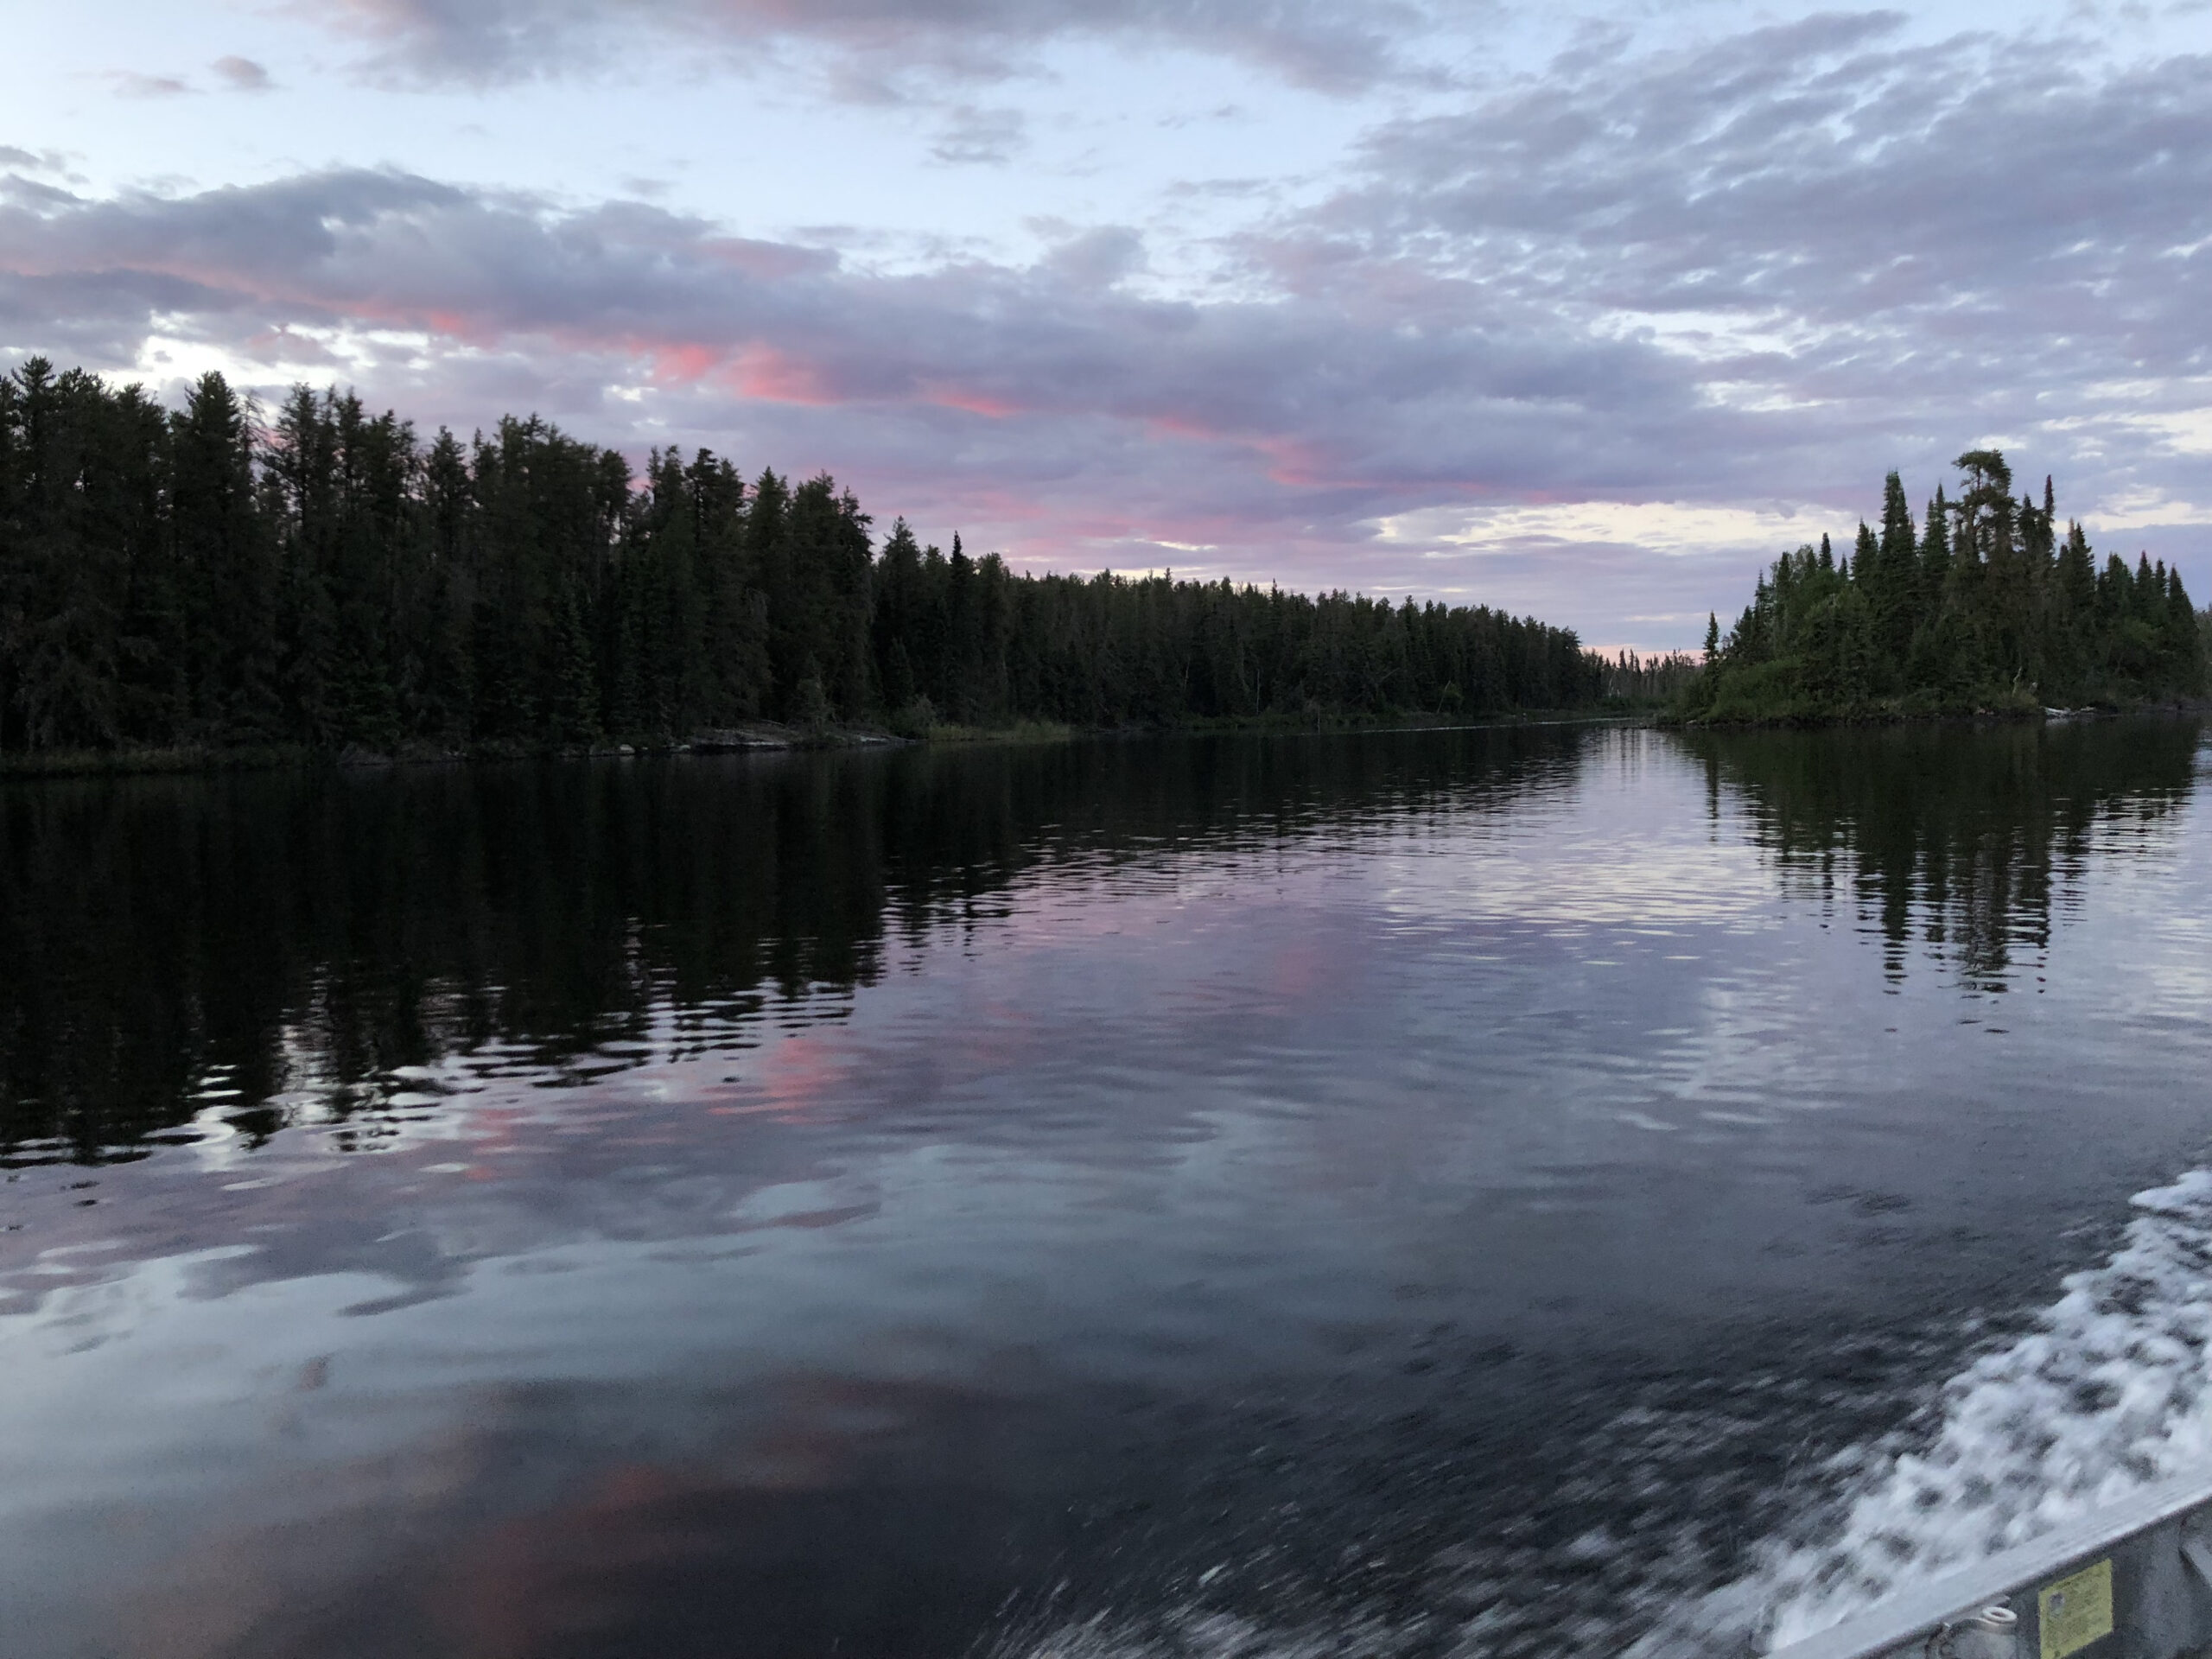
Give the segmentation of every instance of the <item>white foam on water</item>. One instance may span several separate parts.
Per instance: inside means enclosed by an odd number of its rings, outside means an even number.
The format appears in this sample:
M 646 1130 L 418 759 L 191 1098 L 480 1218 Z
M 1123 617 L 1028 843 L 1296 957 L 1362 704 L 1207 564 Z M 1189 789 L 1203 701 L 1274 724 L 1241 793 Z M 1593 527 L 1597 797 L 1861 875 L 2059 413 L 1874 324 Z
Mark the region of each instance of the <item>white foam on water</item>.
M 1063 1625 L 1027 1650 L 1028 1659 L 1343 1659 L 1345 1655 L 1389 1652 L 1396 1646 L 1393 1633 L 1380 1625 L 1370 1627 L 1363 1621 L 1325 1630 L 1274 1627 L 1252 1619 L 1192 1608 L 1174 1611 L 1141 1628 L 1105 1617 Z
M 1844 1474 L 1840 1522 L 1817 1541 L 1769 1547 L 1759 1569 L 1711 1599 L 1707 1627 L 1747 1618 L 1764 1647 L 1777 1648 L 1830 1627 L 1900 1588 L 2037 1536 L 2151 1483 L 2212 1464 L 2212 1171 L 2194 1170 L 2170 1185 L 2139 1194 L 2121 1246 L 2106 1262 L 2067 1277 L 2060 1299 L 2012 1344 L 1980 1357 L 1943 1386 L 1935 1413 L 1936 1431 L 1856 1455 Z
M 2065 1278 L 2058 1300 L 2035 1316 L 2025 1333 L 1979 1357 L 1947 1382 L 1905 1429 L 1833 1459 L 1818 1472 L 1815 1497 L 1789 1534 L 1755 1548 L 1751 1569 L 1721 1588 L 1699 1592 L 1694 1549 L 1671 1561 L 1641 1549 L 1614 1563 L 1633 1578 L 1606 1608 L 1525 1605 L 1512 1612 L 1489 1595 L 1491 1573 L 1471 1560 L 1437 1583 L 1434 1611 L 1410 1624 L 1352 1613 L 1324 1621 L 1253 1619 L 1205 1607 L 1198 1595 L 1138 1621 L 1101 1616 L 998 1644 L 1002 1659 L 1332 1659 L 1345 1656 L 1622 1655 L 1638 1659 L 1750 1655 L 1786 1645 L 1842 1621 L 1900 1589 L 2033 1538 L 2154 1482 L 2212 1464 L 2212 1170 L 2198 1170 L 2132 1200 L 2136 1214 L 2110 1259 Z

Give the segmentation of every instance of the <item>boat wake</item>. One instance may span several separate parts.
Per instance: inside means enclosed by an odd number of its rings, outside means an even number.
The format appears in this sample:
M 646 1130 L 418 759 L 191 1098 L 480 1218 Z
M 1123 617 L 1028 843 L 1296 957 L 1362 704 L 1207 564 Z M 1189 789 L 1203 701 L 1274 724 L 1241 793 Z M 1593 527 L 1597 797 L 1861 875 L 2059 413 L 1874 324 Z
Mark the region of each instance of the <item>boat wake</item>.
M 1780 1646 L 1831 1626 L 1911 1580 L 1926 1579 L 2029 1540 L 2142 1487 L 2212 1462 L 2212 1170 L 2198 1170 L 2132 1200 L 2138 1213 L 2110 1260 L 2065 1279 L 2062 1295 L 2018 1341 L 1979 1358 L 1942 1388 L 1932 1438 L 1878 1448 L 1845 1470 L 1840 1523 L 1820 1542 L 1776 1548 L 1737 1593 L 1764 1610 L 1764 1645 Z
M 1311 1659 L 1356 1655 L 1387 1659 L 1521 1659 L 1522 1656 L 1630 1654 L 1635 1659 L 1745 1659 L 1827 1629 L 1901 1587 L 2026 1541 L 2147 1484 L 2212 1463 L 2212 1171 L 2198 1170 L 2132 1200 L 2136 1213 L 2111 1257 L 2063 1281 L 2059 1300 L 2031 1318 L 2024 1332 L 1968 1363 L 1898 1429 L 1826 1460 L 1783 1515 L 1762 1514 L 1748 1494 L 1715 1488 L 1705 1503 L 1743 1505 L 1768 1532 L 1719 1576 L 1709 1526 L 1674 1519 L 1669 1536 L 1603 1525 L 1541 1550 L 1492 1544 L 1440 1551 L 1422 1575 L 1418 1596 L 1316 1613 L 1297 1586 L 1232 1574 L 1229 1595 L 1208 1592 L 1217 1569 L 1195 1575 L 1153 1614 L 1039 1621 L 994 1644 L 995 1659 Z M 1687 1416 L 1671 1426 L 1622 1424 L 1618 1499 L 1625 1515 L 1638 1493 L 1684 1464 L 1655 1440 L 1692 1427 Z

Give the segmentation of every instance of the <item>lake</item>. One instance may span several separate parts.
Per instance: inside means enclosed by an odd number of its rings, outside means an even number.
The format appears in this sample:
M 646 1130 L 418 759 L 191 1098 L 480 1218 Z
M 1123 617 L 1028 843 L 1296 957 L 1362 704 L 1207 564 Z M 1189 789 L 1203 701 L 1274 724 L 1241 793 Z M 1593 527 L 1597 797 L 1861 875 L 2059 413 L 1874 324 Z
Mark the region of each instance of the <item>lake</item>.
M 1898 1583 L 2212 1454 L 2212 839 L 2201 726 L 2149 719 L 2062 725 L 1696 735 L 1582 726 L 5 783 L 0 810 L 0 1591 L 11 1656 L 992 1659 L 1740 1653 L 1833 1621 Z

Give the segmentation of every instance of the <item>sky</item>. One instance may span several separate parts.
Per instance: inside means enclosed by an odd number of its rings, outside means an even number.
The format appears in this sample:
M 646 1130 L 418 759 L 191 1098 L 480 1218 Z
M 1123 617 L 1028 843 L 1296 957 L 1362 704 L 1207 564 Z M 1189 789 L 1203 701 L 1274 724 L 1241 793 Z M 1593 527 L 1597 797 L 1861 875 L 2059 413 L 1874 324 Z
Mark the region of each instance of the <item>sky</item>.
M 1694 647 L 1777 553 L 1876 516 L 1889 468 L 1923 502 L 1967 448 L 2002 447 L 2026 489 L 2048 474 L 2099 550 L 2178 563 L 2200 603 L 2212 596 L 2212 1 L 1817 10 L 1713 0 L 1535 6 L 1459 0 L 81 0 L 11 17 L 10 95 L 0 107 L 0 369 L 36 354 L 145 383 L 169 399 L 212 367 L 272 403 L 296 382 L 345 386 L 434 430 L 533 412 L 641 461 L 656 446 L 709 447 L 750 472 L 832 473 L 877 518 L 1037 569 L 1142 570 L 1491 604 L 1570 626 L 1603 647 Z

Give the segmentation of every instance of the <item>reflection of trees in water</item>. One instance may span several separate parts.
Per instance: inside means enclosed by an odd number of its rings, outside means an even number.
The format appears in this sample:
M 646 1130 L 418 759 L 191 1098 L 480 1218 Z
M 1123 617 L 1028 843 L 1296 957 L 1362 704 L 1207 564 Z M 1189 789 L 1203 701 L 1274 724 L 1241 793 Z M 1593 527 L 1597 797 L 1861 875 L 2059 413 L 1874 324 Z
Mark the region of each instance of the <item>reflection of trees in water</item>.
M 1065 863 L 1072 880 L 1103 859 L 1149 860 L 1180 843 L 1348 831 L 1433 804 L 1507 799 L 1572 773 L 1580 746 L 1577 733 L 1536 730 L 1085 744 L 1024 748 L 23 782 L 0 788 L 0 1142 L 25 1158 L 119 1156 L 210 1109 L 255 1135 L 310 1117 L 338 1117 L 358 1143 L 392 1131 L 391 1096 L 421 1086 L 391 1074 L 455 1054 L 582 1077 L 636 1063 L 645 1038 L 683 1052 L 749 1045 L 748 1020 L 772 1004 L 793 1019 L 834 1015 L 849 992 L 881 976 L 898 944 L 975 921 L 1022 871 Z
M 1117 861 L 1141 868 L 1179 847 L 1363 834 L 1467 805 L 1503 808 L 1575 776 L 1585 734 L 1539 729 L 1124 743 L 824 756 L 30 781 L 0 787 L 0 1146 L 23 1158 L 121 1156 L 209 1111 L 256 1135 L 306 1118 L 336 1117 L 359 1142 L 392 1133 L 404 1069 L 468 1052 L 473 1066 L 589 1077 L 663 1052 L 749 1046 L 754 1017 L 831 1018 L 911 946 L 998 911 L 1017 877 L 1085 881 Z M 2194 722 L 2145 721 L 2064 727 L 1703 734 L 1685 740 L 1704 760 L 1715 812 L 1724 789 L 1743 800 L 1789 887 L 1825 904 L 1847 899 L 1884 937 L 1893 976 L 1916 940 L 1976 983 L 2003 987 L 2020 952 L 2039 952 L 2100 837 L 2146 834 L 2189 795 L 2199 728 Z
M 2037 957 L 2049 944 L 2052 918 L 2078 903 L 2082 878 L 2098 838 L 2147 836 L 2190 797 L 2201 728 L 2196 720 L 2144 720 L 2048 726 L 1924 726 L 1815 733 L 1770 732 L 1700 734 L 1687 740 L 1707 766 L 1710 803 L 1717 817 L 1724 786 L 1750 810 L 1757 842 L 1773 856 L 1785 890 L 1833 906 L 1841 875 L 1861 921 L 1879 925 L 1886 972 L 1900 977 L 1916 938 L 1971 982 L 1993 991 L 2007 988 L 2017 954 Z

